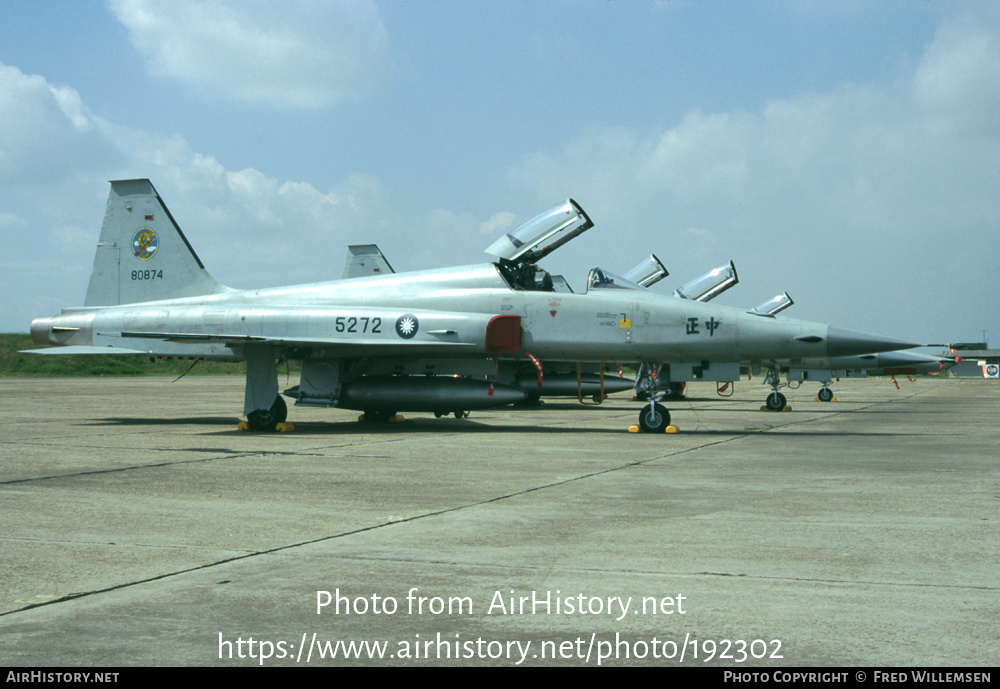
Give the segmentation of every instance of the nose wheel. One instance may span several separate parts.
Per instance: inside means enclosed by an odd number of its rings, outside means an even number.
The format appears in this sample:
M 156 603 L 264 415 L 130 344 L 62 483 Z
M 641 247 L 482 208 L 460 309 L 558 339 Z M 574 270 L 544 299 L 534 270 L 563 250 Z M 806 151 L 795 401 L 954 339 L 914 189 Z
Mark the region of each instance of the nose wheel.
M 823 402 L 828 402 L 832 401 L 833 397 L 833 392 L 828 387 L 824 386 L 818 393 L 818 399 Z
M 664 433 L 670 422 L 670 413 L 665 407 L 653 401 L 651 404 L 643 408 L 639 416 L 639 424 L 640 428 L 643 432 L 656 433 Z
M 783 411 L 787 404 L 787 398 L 781 393 L 774 391 L 766 397 L 766 406 L 769 411 Z

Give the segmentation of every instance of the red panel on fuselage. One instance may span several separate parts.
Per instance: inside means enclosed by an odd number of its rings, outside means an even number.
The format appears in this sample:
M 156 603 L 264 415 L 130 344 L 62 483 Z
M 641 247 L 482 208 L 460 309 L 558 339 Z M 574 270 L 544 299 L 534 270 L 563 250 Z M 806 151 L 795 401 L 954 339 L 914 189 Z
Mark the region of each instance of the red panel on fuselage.
M 499 315 L 492 318 L 487 326 L 486 332 L 485 345 L 487 352 L 508 354 L 519 353 L 521 345 L 521 317 L 517 315 Z

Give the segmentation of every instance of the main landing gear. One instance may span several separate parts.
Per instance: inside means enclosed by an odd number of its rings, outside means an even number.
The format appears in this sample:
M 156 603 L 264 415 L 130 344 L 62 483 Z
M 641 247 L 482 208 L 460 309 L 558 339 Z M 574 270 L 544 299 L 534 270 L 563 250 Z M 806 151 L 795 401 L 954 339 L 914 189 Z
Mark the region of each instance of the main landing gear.
M 456 419 L 469 418 L 470 412 L 466 411 L 456 410 L 458 411 L 450 412 L 444 411 L 438 412 L 434 412 L 435 418 L 440 418 L 448 416 L 452 413 Z
M 261 431 L 290 430 L 291 424 L 285 424 L 287 417 L 287 404 L 278 392 L 276 352 L 274 346 L 253 344 L 244 347 L 244 353 L 247 363 L 247 381 L 245 393 L 244 413 L 248 421 L 240 423 L 239 428 L 243 430 Z
M 825 384 L 820 390 L 817 395 L 819 401 L 824 402 L 830 402 L 834 399 L 834 395 L 832 390 L 830 390 Z
M 287 406 L 282 397 L 278 396 L 270 408 L 265 410 L 256 410 L 247 414 L 247 422 L 250 431 L 273 431 L 277 429 L 279 424 L 283 424 L 287 418 Z

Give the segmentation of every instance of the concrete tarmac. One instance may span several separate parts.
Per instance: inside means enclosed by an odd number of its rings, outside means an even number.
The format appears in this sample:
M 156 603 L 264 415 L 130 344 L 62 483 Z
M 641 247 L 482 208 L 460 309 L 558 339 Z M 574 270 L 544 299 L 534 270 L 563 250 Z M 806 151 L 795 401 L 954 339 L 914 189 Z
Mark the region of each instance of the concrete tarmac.
M 689 400 L 669 404 L 678 435 L 629 434 L 639 408 L 624 395 L 599 406 L 550 401 L 541 408 L 476 412 L 462 420 L 410 413 L 401 425 L 358 424 L 356 411 L 291 408 L 292 434 L 254 434 L 237 431 L 244 381 L 238 378 L 186 378 L 174 383 L 162 379 L 0 380 L 0 407 L 7 421 L 0 436 L 0 666 L 121 666 L 460 665 L 725 665 L 757 669 L 802 666 L 992 666 L 1000 655 L 1000 537 L 997 530 L 1000 499 L 1000 386 L 995 381 L 922 379 L 895 387 L 887 378 L 836 383 L 837 403 L 817 403 L 815 383 L 787 392 L 792 412 L 760 412 L 766 388 L 757 381 L 738 383 L 734 397 L 717 398 L 713 384 L 691 385 Z

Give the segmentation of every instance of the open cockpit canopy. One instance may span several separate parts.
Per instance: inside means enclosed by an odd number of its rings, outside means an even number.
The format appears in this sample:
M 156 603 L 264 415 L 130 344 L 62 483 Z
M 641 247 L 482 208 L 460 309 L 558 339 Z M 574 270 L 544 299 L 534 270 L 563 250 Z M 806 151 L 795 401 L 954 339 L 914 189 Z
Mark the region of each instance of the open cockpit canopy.
M 536 262 L 594 225 L 583 209 L 572 198 L 567 200 L 535 216 L 494 242 L 485 252 L 512 263 Z

